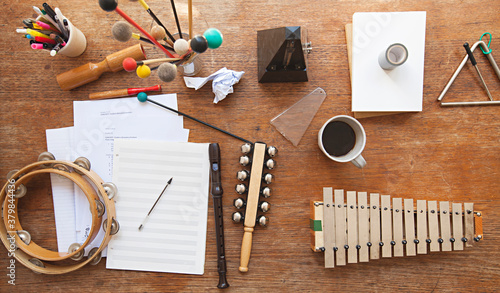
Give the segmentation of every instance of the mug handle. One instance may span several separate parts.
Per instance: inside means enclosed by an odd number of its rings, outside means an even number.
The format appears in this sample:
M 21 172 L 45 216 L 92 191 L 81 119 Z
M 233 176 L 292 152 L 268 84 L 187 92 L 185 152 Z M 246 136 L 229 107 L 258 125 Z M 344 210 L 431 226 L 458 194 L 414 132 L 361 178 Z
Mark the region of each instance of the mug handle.
M 351 161 L 356 167 L 361 168 L 362 168 L 366 166 L 366 162 L 364 158 L 360 155 L 358 156 Z

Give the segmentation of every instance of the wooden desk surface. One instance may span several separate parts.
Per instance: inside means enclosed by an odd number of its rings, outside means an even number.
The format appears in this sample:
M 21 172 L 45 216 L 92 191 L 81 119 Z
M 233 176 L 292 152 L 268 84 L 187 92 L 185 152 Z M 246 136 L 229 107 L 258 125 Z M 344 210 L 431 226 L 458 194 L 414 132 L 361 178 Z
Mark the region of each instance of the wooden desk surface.
M 164 86 L 164 92 L 177 93 L 180 110 L 254 141 L 264 141 L 279 148 L 278 162 L 268 228 L 256 228 L 249 272 L 245 274 L 238 272 L 240 248 L 244 228 L 230 221 L 237 172 L 240 142 L 185 118 L 185 127 L 191 129 L 189 142 L 217 142 L 221 145 L 226 252 L 230 291 L 380 291 L 391 290 L 414 291 L 498 291 L 500 252 L 497 245 L 500 241 L 500 107 L 440 108 L 436 99 L 464 56 L 463 42 L 474 43 L 485 31 L 494 35 L 491 47 L 496 58 L 500 61 L 500 2 L 438 0 L 434 1 L 306 1 L 300 0 L 240 1 L 196 1 L 192 2 L 195 14 L 194 31 L 201 33 L 208 27 L 217 27 L 225 34 L 222 47 L 202 55 L 204 67 L 199 76 L 206 76 L 223 67 L 246 72 L 234 92 L 218 104 L 214 105 L 210 84 L 197 91 L 186 88 L 181 77 Z M 89 62 L 99 62 L 107 55 L 136 43 L 119 43 L 112 38 L 110 30 L 114 22 L 122 19 L 117 14 L 103 12 L 95 1 L 50 1 L 52 7 L 58 7 L 87 36 L 88 48 L 79 58 L 51 57 L 45 52 L 32 51 L 27 42 L 14 32 L 23 19 L 33 16 L 32 4 L 41 6 L 42 2 L 20 0 L 3 2 L 1 18 L 4 38 L 0 45 L 1 73 L 0 173 L 3 178 L 7 172 L 35 161 L 39 153 L 46 150 L 45 129 L 73 126 L 73 101 L 88 100 L 88 93 L 160 83 L 156 75 L 141 81 L 133 72 L 106 73 L 97 81 L 68 92 L 62 91 L 56 82 L 55 75 Z M 323 269 L 323 254 L 310 251 L 309 200 L 321 200 L 323 187 L 382 193 L 405 198 L 462 202 L 471 201 L 484 215 L 484 241 L 464 251 L 385 259 L 330 269 Z M 328 118 L 341 114 L 351 115 L 351 94 L 344 25 L 352 20 L 352 13 L 362 11 L 427 11 L 423 112 L 361 119 L 366 131 L 367 143 L 363 154 L 369 164 L 361 170 L 348 163 L 334 163 L 323 155 L 317 145 L 317 132 Z M 68 274 L 55 276 L 35 274 L 18 263 L 15 288 L 7 283 L 7 250 L 0 248 L 0 290 L 70 292 L 94 291 L 98 292 L 215 291 L 218 279 L 212 202 L 210 198 L 209 206 L 205 274 L 201 276 L 114 270 L 105 270 L 105 261 Z M 261 84 L 257 82 L 257 30 L 297 24 L 307 30 L 314 49 L 309 56 L 309 82 Z M 39 180 L 20 204 L 22 224 L 29 228 L 34 239 L 49 248 L 56 248 L 50 185 L 47 181 Z M 268 122 L 318 86 L 327 91 L 327 97 L 298 146 L 294 147 Z M 471 101 L 488 100 L 473 67 L 468 63 L 446 96 L 447 101 Z M 485 58 L 476 54 L 479 67 L 494 98 L 500 101 L 500 83 Z M 151 19 L 137 2 L 121 0 L 120 7 L 142 25 L 150 25 Z M 162 15 L 167 27 L 174 27 L 168 1 L 148 0 L 149 6 Z M 186 31 L 187 1 L 177 1 L 177 8 Z

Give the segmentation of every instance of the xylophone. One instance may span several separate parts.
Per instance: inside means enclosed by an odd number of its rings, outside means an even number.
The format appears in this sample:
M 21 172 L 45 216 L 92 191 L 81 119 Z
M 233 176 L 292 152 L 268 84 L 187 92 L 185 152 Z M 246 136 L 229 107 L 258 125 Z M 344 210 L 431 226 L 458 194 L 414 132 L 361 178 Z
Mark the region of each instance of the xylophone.
M 481 212 L 475 211 L 472 203 L 457 203 L 417 200 L 415 207 L 413 199 L 392 198 L 392 206 L 390 196 L 371 193 L 368 200 L 367 192 L 347 191 L 344 203 L 344 190 L 338 189 L 334 191 L 329 187 L 323 189 L 323 201 L 311 201 L 311 217 L 310 221 L 312 237 L 311 249 L 316 252 L 324 251 L 325 263 L 325 268 L 332 268 L 336 265 L 341 266 L 347 263 L 367 262 L 371 259 L 393 257 L 413 256 L 438 251 L 452 251 L 462 250 L 483 238 Z
M 267 199 L 271 196 L 271 190 L 268 186 L 262 187 L 262 182 L 269 184 L 274 180 L 274 176 L 269 173 L 263 173 L 264 167 L 270 170 L 274 169 L 276 165 L 274 158 L 277 154 L 277 149 L 272 146 L 267 147 L 265 143 L 257 142 L 252 145 L 248 143 L 242 145 L 241 149 L 243 154 L 240 158 L 240 163 L 243 167 L 252 165 L 251 171 L 242 170 L 237 173 L 237 178 L 242 182 L 249 179 L 248 187 L 245 183 L 236 184 L 236 192 L 241 195 L 247 194 L 247 201 L 240 197 L 234 200 L 234 206 L 239 209 L 245 208 L 245 213 L 237 212 L 233 213 L 232 220 L 237 223 L 244 222 L 244 233 L 242 242 L 239 271 L 247 273 L 252 244 L 252 234 L 257 223 L 261 226 L 265 227 L 269 221 L 267 217 L 263 215 L 257 216 L 257 211 L 267 212 L 270 208 L 270 204 L 266 201 L 259 202 L 259 197 L 261 196 Z M 266 161 L 266 153 L 269 158 Z M 253 154 L 250 159 L 251 152 Z

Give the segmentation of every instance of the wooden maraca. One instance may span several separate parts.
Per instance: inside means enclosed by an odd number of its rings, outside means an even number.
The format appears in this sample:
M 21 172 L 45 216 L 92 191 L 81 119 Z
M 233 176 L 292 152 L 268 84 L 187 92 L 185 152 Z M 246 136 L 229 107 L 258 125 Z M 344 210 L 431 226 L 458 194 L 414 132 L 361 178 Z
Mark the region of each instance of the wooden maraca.
M 141 44 L 138 44 L 133 46 L 109 55 L 102 61 L 98 63 L 89 63 L 68 71 L 61 74 L 57 75 L 57 81 L 62 90 L 70 90 L 96 80 L 105 72 L 116 72 L 123 69 L 122 63 L 125 58 L 130 57 L 136 60 L 144 60 L 146 57 Z

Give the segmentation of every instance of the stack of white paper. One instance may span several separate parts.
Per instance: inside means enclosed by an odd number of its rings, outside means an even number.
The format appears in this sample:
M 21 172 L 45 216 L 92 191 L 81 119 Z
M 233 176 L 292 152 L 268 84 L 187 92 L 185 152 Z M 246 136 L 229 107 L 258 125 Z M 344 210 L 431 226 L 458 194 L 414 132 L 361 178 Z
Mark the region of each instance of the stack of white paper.
M 78 157 L 83 156 L 90 160 L 92 169 L 106 182 L 112 181 L 113 155 L 114 140 L 119 138 L 149 140 L 184 142 L 188 140 L 189 130 L 183 128 L 183 117 L 149 103 L 141 103 L 135 98 L 128 98 L 93 101 L 74 101 L 74 127 L 46 130 L 48 151 L 54 154 L 56 159 L 73 161 Z M 79 188 L 66 180 L 62 180 L 53 175 L 52 180 L 54 208 L 59 251 L 67 251 L 70 245 L 75 242 L 83 243 L 87 236 L 85 232 L 91 226 L 91 214 L 88 207 L 88 201 Z M 155 100 L 177 110 L 177 99 L 175 94 L 153 96 Z M 94 241 L 91 247 L 100 245 L 103 235 L 101 231 Z
M 356 113 L 371 112 L 413 112 L 422 111 L 425 44 L 426 12 L 367 12 L 353 14 L 352 57 L 352 111 Z M 394 43 L 400 43 L 408 48 L 408 59 L 404 64 L 392 70 L 383 70 L 378 63 L 378 56 Z

